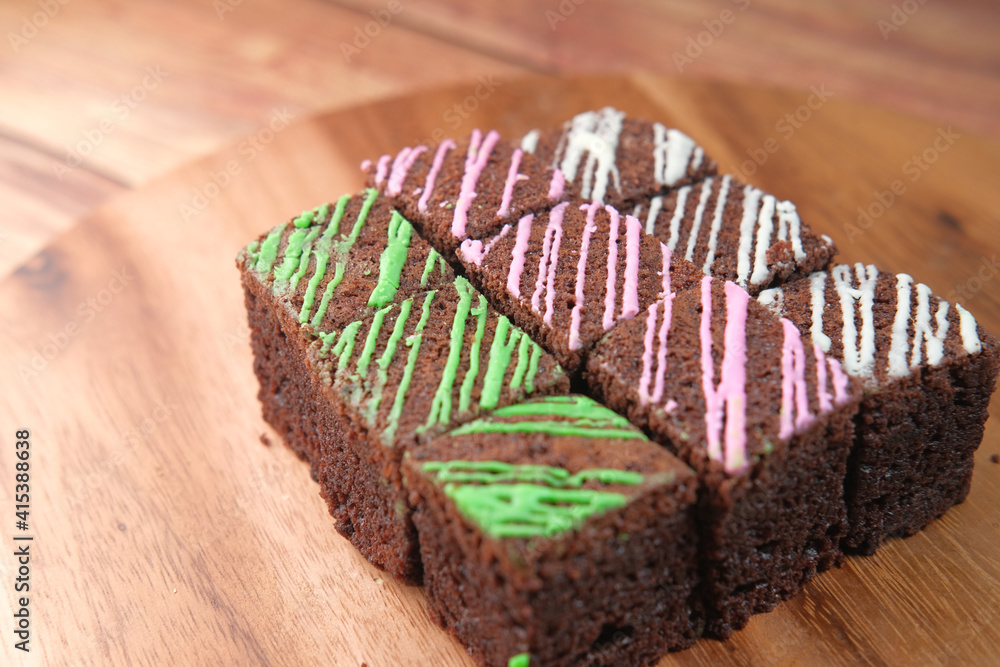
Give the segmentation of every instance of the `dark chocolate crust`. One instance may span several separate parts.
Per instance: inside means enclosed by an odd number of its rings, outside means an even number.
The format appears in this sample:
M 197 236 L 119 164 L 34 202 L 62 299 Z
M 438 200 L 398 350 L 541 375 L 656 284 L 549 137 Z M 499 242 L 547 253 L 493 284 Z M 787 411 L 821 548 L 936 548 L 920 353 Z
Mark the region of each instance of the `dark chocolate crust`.
M 435 619 L 465 644 L 480 664 L 505 666 L 512 655 L 528 653 L 532 664 L 555 665 L 647 664 L 666 652 L 690 646 L 701 632 L 700 613 L 692 594 L 697 578 L 694 520 L 695 480 L 692 471 L 650 441 L 535 434 L 477 434 L 444 436 L 411 453 L 404 463 L 404 474 L 418 508 L 413 518 L 419 530 L 427 596 Z M 429 461 L 454 459 L 554 466 L 573 473 L 592 468 L 618 468 L 646 475 L 646 481 L 636 487 L 587 481 L 583 487 L 627 494 L 628 505 L 588 518 L 579 528 L 550 537 L 500 538 L 490 536 L 460 510 L 422 465 Z
M 981 442 L 989 404 L 1000 366 L 1000 343 L 979 325 L 975 329 L 981 349 L 971 354 L 964 348 L 961 316 L 957 306 L 948 305 L 947 322 L 948 330 L 941 347 L 942 355 L 935 365 L 928 362 L 925 342 L 921 342 L 921 362 L 901 375 L 890 372 L 893 326 L 898 312 L 899 279 L 907 283 L 908 276 L 879 273 L 874 266 L 841 266 L 761 295 L 762 299 L 806 333 L 818 325 L 829 342 L 829 356 L 843 360 L 847 356 L 861 360 L 855 350 L 863 345 L 864 329 L 869 318 L 858 302 L 867 290 L 871 299 L 870 322 L 874 348 L 869 364 L 845 363 L 844 368 L 865 383 L 865 396 L 855 420 L 856 438 L 849 463 L 845 489 L 850 528 L 842 546 L 848 551 L 873 554 L 885 539 L 912 535 L 966 497 L 970 487 L 974 453 Z M 909 281 L 910 303 L 906 325 L 907 362 L 911 361 L 919 306 L 918 286 Z M 844 290 L 856 332 L 851 354 L 845 353 L 844 314 L 838 282 Z M 927 293 L 927 314 L 934 316 L 942 305 L 942 300 Z M 822 302 L 814 307 L 813 280 L 821 286 Z

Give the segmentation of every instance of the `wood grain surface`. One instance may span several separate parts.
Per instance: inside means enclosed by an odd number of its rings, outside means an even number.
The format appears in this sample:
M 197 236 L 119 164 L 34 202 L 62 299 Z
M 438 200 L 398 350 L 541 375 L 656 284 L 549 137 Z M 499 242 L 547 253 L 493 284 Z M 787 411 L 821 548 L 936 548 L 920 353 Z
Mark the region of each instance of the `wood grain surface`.
M 260 418 L 235 254 L 249 239 L 295 213 L 361 187 L 360 160 L 428 137 L 437 127 L 457 135 L 492 126 L 511 136 L 605 103 L 677 126 L 700 141 L 725 170 L 741 173 L 753 184 L 796 202 L 803 218 L 839 243 L 842 261 L 874 262 L 887 271 L 908 271 L 940 294 L 958 297 L 987 328 L 1000 333 L 999 196 L 995 186 L 1000 146 L 970 133 L 831 96 L 827 101 L 796 91 L 649 76 L 507 80 L 453 127 L 444 114 L 476 93 L 475 82 L 297 120 L 260 138 L 260 149 L 248 152 L 243 140 L 112 201 L 70 229 L 0 283 L 0 391 L 2 540 L 0 570 L 3 608 L 13 608 L 13 436 L 15 428 L 31 429 L 32 652 L 14 652 L 10 630 L 4 630 L 2 664 L 51 665 L 196 664 L 471 665 L 465 651 L 430 621 L 421 589 L 401 586 L 369 565 L 336 532 L 305 464 L 284 448 Z M 849 559 L 843 568 L 819 576 L 802 595 L 761 616 L 727 642 L 708 641 L 664 659 L 663 665 L 882 665 L 995 664 L 1000 637 L 1000 517 L 1000 467 L 989 458 L 1000 453 L 1000 427 L 989 421 L 969 499 L 915 537 L 890 542 L 874 557 Z

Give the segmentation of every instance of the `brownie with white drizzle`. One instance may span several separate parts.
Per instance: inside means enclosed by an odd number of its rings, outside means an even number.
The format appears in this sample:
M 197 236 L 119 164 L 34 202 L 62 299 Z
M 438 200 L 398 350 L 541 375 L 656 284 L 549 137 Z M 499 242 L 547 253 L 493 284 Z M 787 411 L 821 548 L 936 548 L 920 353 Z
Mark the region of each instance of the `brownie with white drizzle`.
M 342 199 L 333 210 L 325 206 L 301 219 L 279 227 L 241 251 L 237 261 L 243 280 L 264 417 L 299 455 L 309 461 L 339 529 L 370 561 L 405 581 L 419 582 L 420 574 L 416 537 L 399 470 L 402 453 L 438 433 L 477 416 L 480 412 L 520 400 L 530 394 L 567 393 L 569 381 L 554 359 L 489 306 L 464 278 L 453 276 L 416 236 L 406 236 L 407 223 L 389 208 L 376 207 L 377 192 L 370 191 L 363 197 Z
M 620 416 L 586 397 L 573 395 L 530 400 L 502 408 L 411 451 L 404 462 L 404 476 L 414 498 L 428 603 L 434 618 L 459 639 L 482 665 L 644 665 L 670 650 L 690 646 L 700 632 L 700 616 L 691 594 L 697 581 L 694 517 L 696 481 L 691 470 Z
M 829 266 L 837 250 L 830 237 L 815 234 L 799 216 L 795 205 L 789 201 L 783 201 L 752 186 L 743 184 L 729 175 L 708 177 L 697 183 L 680 187 L 668 194 L 655 197 L 636 206 L 632 213 L 642 221 L 645 231 L 663 241 L 678 256 L 692 262 L 707 275 L 735 282 L 753 294 L 773 285 L 801 278 Z
M 839 542 L 847 525 L 843 485 L 853 434 L 853 418 L 861 397 L 861 386 L 787 320 L 781 320 L 734 283 L 704 277 L 699 288 L 677 292 L 648 307 L 645 314 L 619 324 L 591 351 L 584 378 L 592 394 L 645 430 L 697 472 L 701 485 L 698 510 L 702 593 L 707 612 L 706 634 L 724 638 L 746 624 L 751 614 L 767 611 L 798 592 L 813 575 L 840 560 Z
M 560 203 L 546 214 L 526 215 L 514 225 L 505 225 L 495 237 L 484 240 L 465 239 L 457 254 L 470 280 L 502 311 L 554 355 L 571 375 L 581 369 L 592 346 L 618 321 L 631 319 L 672 288 L 681 289 L 697 285 L 701 275 L 691 263 L 672 261 L 671 251 L 661 242 L 643 232 L 638 218 L 621 214 L 611 206 L 577 201 Z
M 796 324 L 828 355 L 841 361 L 844 370 L 864 384 L 865 396 L 856 419 L 856 441 L 850 458 L 846 484 L 849 531 L 844 541 L 845 549 L 872 554 L 886 538 L 912 535 L 966 497 L 970 488 L 975 451 L 981 443 L 990 400 L 1000 367 L 1000 344 L 959 304 L 952 305 L 933 295 L 927 286 L 916 282 L 907 274 L 882 273 L 872 265 L 839 265 L 796 282 L 760 293 L 759 300 Z
M 532 130 L 521 139 L 521 148 L 551 170 L 550 192 L 566 192 L 566 197 L 576 196 L 584 200 L 608 204 L 629 212 L 635 204 L 684 185 L 696 182 L 717 172 L 717 165 L 696 142 L 679 130 L 667 127 L 660 123 L 626 116 L 625 112 L 609 107 L 580 113 L 564 123 L 562 128 L 550 130 Z

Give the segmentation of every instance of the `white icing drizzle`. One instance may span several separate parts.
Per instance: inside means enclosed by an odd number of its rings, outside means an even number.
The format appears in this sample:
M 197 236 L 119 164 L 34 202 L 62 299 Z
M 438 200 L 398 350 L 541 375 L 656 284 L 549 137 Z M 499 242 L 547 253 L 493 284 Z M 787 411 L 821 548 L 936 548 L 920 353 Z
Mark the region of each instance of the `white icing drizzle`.
M 916 285 L 917 297 L 917 313 L 914 323 L 914 342 L 910 364 L 911 368 L 919 365 L 922 360 L 922 349 L 926 348 L 928 363 L 934 366 L 939 365 L 944 355 L 944 342 L 947 336 L 949 325 L 947 318 L 948 301 L 940 300 L 936 316 L 937 332 L 933 330 L 931 325 L 930 304 L 931 290 L 924 284 L 920 283 Z
M 689 165 L 692 161 L 692 157 L 696 157 L 698 163 L 692 167 L 697 168 L 703 158 L 703 152 L 690 137 L 675 129 L 668 129 L 660 123 L 653 123 L 654 139 L 654 178 L 657 184 L 673 186 L 686 175 Z
M 671 251 L 675 250 L 679 239 L 680 223 L 685 214 L 687 197 L 692 190 L 692 186 L 684 186 L 677 191 L 677 198 L 675 208 L 670 223 L 670 235 L 667 244 Z
M 534 154 L 536 150 L 540 135 L 540 131 L 538 129 L 534 129 L 525 134 L 521 141 L 520 147 L 524 153 Z
M 909 373 L 906 359 L 909 342 L 907 329 L 910 316 L 910 302 L 912 277 L 904 273 L 899 273 L 897 277 L 897 291 L 896 312 L 893 325 L 887 369 L 890 377 L 902 377 Z
M 854 376 L 865 377 L 871 376 L 874 370 L 875 354 L 874 301 L 879 271 L 872 265 L 866 266 L 858 262 L 854 267 L 854 275 L 850 265 L 838 265 L 832 269 L 831 274 L 840 302 L 843 322 L 842 333 L 844 368 L 846 372 Z M 818 312 L 813 308 L 813 329 L 823 330 L 822 311 Z M 860 342 L 856 325 L 855 308 L 860 308 L 861 322 Z M 854 288 L 855 274 L 859 288 Z M 903 325 L 905 334 L 906 317 Z
M 685 258 L 688 261 L 693 261 L 693 254 L 697 241 L 708 200 L 712 192 L 714 179 L 710 177 L 701 184 L 701 193 L 692 224 L 689 235 Z
M 779 240 L 789 240 L 789 232 L 790 230 L 794 256 L 797 261 L 802 261 L 806 259 L 807 255 L 804 250 L 801 238 L 801 222 L 795 206 L 792 202 L 786 200 L 777 202 L 776 208 L 779 219 Z
M 815 272 L 810 277 L 811 313 L 811 323 L 810 334 L 813 341 L 825 353 L 829 352 L 832 344 L 831 339 L 825 333 L 823 328 L 824 324 L 823 320 L 825 308 L 825 294 L 827 278 L 827 274 L 823 272 Z
M 740 226 L 740 237 L 737 262 L 737 282 L 742 286 L 746 286 L 751 267 L 750 255 L 753 243 L 753 229 L 757 220 L 757 211 L 763 191 L 748 185 L 744 187 L 743 208 L 743 214 Z
M 981 352 L 981 343 L 978 334 L 976 321 L 972 314 L 959 304 L 956 304 L 956 309 L 959 314 L 960 330 L 963 346 L 967 353 L 974 354 Z
M 729 190 L 731 183 L 731 176 L 727 174 L 722 179 L 714 213 L 708 244 L 708 248 L 706 258 L 703 267 L 703 273 L 709 275 L 711 267 L 714 262 L 718 235 L 721 225 L 726 202 L 728 198 Z
M 784 294 L 782 288 L 777 287 L 764 290 L 758 295 L 757 299 L 760 304 L 768 308 L 774 313 L 779 316 L 783 316 L 784 306 Z
M 620 177 L 616 162 L 617 147 L 625 114 L 609 106 L 599 111 L 590 111 L 579 114 L 573 118 L 560 140 L 552 168 L 558 168 L 570 182 L 574 181 L 581 159 L 586 155 L 580 191 L 583 198 L 599 202 L 604 201 L 610 179 L 614 180 L 614 186 L 620 191 Z
M 764 195 L 757 222 L 757 228 L 756 249 L 753 272 L 750 277 L 751 284 L 761 284 L 768 278 L 769 274 L 767 259 L 767 252 L 771 244 L 771 236 L 773 232 L 776 200 L 772 195 Z
M 703 161 L 704 157 L 704 150 L 700 146 L 696 146 L 695 148 L 693 157 L 691 161 L 691 170 L 695 171 L 699 168 Z
M 663 200 L 663 196 L 656 196 L 650 202 L 650 209 L 646 220 L 645 231 L 648 234 L 653 234 L 655 227 L 655 223 L 656 219 L 659 214 L 662 207 Z M 638 212 L 641 208 L 641 203 L 636 210 L 635 216 L 638 217 Z

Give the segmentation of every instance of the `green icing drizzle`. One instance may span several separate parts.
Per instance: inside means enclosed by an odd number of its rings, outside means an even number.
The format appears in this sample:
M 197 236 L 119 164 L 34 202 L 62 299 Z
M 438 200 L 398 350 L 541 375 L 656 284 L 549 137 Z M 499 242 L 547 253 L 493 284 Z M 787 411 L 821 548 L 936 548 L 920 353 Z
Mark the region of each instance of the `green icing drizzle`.
M 422 470 L 436 474 L 437 480 L 444 484 L 445 494 L 455 502 L 460 512 L 474 521 L 488 534 L 502 538 L 548 537 L 573 529 L 589 516 L 625 505 L 628 498 L 624 494 L 578 488 L 587 480 L 596 480 L 606 484 L 639 485 L 643 480 L 642 475 L 632 472 L 608 469 L 593 469 L 571 474 L 566 469 L 535 465 L 517 465 L 494 461 L 425 462 Z
M 332 332 L 327 334 L 320 334 L 319 338 L 324 342 L 319 352 L 319 356 L 325 358 L 329 353 L 330 349 L 337 337 L 337 332 Z
M 338 201 L 333 216 L 319 240 L 313 252 L 316 259 L 316 272 L 309 281 L 305 295 L 302 308 L 299 315 L 299 322 L 303 324 L 309 321 L 309 314 L 315 299 L 316 291 L 325 274 L 329 259 L 329 253 L 333 238 L 337 233 L 347 204 L 350 199 L 350 195 L 344 195 Z M 328 285 L 326 289 L 332 293 Z M 318 321 L 313 325 L 318 327 Z
M 522 335 L 518 351 L 518 361 L 509 386 L 513 390 L 518 389 L 521 385 L 527 369 L 529 360 L 529 348 L 532 342 L 527 335 Z
M 421 278 L 420 285 L 426 287 L 428 282 L 428 279 L 433 270 L 436 259 L 440 257 L 436 250 L 432 248 L 429 252 Z
M 387 424 L 383 433 L 383 442 L 387 445 L 391 445 L 397 429 L 406 393 L 408 389 L 419 352 L 420 345 L 422 340 L 422 332 L 430 315 L 430 305 L 437 291 L 430 291 L 425 298 L 421 315 L 413 334 L 406 339 L 405 344 L 411 348 L 400 384 L 397 390 L 393 405 L 388 416 Z
M 457 277 L 454 283 L 459 299 L 452 325 L 448 357 L 442 373 L 441 380 L 433 398 L 427 420 L 424 424 L 417 429 L 417 433 L 422 433 L 437 423 L 449 423 L 452 404 L 452 393 L 460 362 L 464 343 L 466 323 L 470 313 L 473 289 L 465 278 Z
M 251 262 L 255 265 L 258 257 L 260 244 L 258 240 L 254 240 L 246 246 L 246 251 L 248 255 Z
M 403 267 L 406 261 L 413 226 L 397 212 L 393 210 L 388 231 L 388 242 L 380 257 L 380 267 L 378 281 L 369 298 L 368 307 L 380 308 L 391 302 L 399 288 Z
M 386 315 L 393 305 L 389 305 L 377 311 L 374 316 L 372 325 L 367 336 L 366 342 L 359 359 L 357 366 L 357 375 L 362 378 L 366 377 L 368 368 L 372 356 Z
M 317 236 L 319 231 L 319 227 L 314 230 L 295 229 L 289 237 L 283 256 L 283 262 L 274 273 L 275 281 L 288 281 L 292 276 L 298 267 L 303 251 L 304 244 Z
M 479 306 L 471 310 L 471 314 L 477 317 L 478 321 L 474 339 L 470 352 L 470 364 L 460 389 L 459 412 L 463 413 L 469 410 L 472 392 L 479 370 L 479 358 L 482 339 L 484 335 L 488 311 L 488 305 L 484 296 L 479 293 Z
M 322 230 L 321 226 L 316 226 L 310 231 L 305 240 L 300 258 L 298 270 L 290 278 L 288 287 L 290 292 L 294 292 L 299 282 L 309 268 L 309 257 L 313 242 Z
M 585 419 L 596 425 L 602 424 L 613 427 L 622 428 L 631 428 L 630 423 L 627 419 L 592 399 L 584 396 L 552 396 L 537 400 L 506 406 L 495 411 L 496 417 L 543 416 L 556 416 L 574 419 Z
M 345 327 L 341 334 L 337 343 L 332 352 L 340 355 L 338 361 L 337 368 L 338 374 L 343 370 L 353 353 L 356 335 L 363 322 L 361 321 L 355 321 Z
M 318 327 L 324 318 L 330 302 L 334 293 L 344 277 L 345 267 L 343 263 L 338 262 L 335 269 L 335 274 L 332 280 L 327 284 L 319 306 L 311 322 L 312 326 Z M 313 300 L 307 292 L 299 319 L 300 323 L 305 323 L 309 318 L 309 312 L 311 309 Z M 325 273 L 326 262 L 324 260 L 323 267 Z M 313 289 L 312 296 L 316 293 Z M 310 281 L 310 288 L 312 285 L 312 281 Z M 324 259 L 329 256 L 324 255 Z
M 511 657 L 508 663 L 508 667 L 530 667 L 530 653 L 522 653 Z
M 454 430 L 451 434 L 457 436 L 478 433 L 541 433 L 554 436 L 572 436 L 592 438 L 629 439 L 646 439 L 642 433 L 636 430 L 607 428 L 602 425 L 586 425 L 587 419 L 579 422 L 545 421 L 530 421 L 510 423 L 481 420 L 476 420 Z
M 266 275 L 271 269 L 277 257 L 284 225 L 281 225 L 272 230 L 261 245 L 255 266 L 255 270 L 262 275 Z
M 524 382 L 525 392 L 530 394 L 534 392 L 534 386 L 533 382 L 538 370 L 539 363 L 542 352 L 541 348 L 538 344 L 533 342 L 532 345 L 532 351 L 528 369 Z
M 412 307 L 413 299 L 411 298 L 403 302 L 393 330 L 382 355 L 377 362 L 378 369 L 376 382 L 366 410 L 366 418 L 369 424 L 374 424 L 384 387 L 388 380 L 388 369 L 404 331 Z
M 489 355 L 489 359 L 480 400 L 480 407 L 487 409 L 494 409 L 498 404 L 504 376 L 510 363 L 513 349 L 523 332 L 518 329 L 512 328 L 510 322 L 506 317 L 501 315 L 498 320 Z M 510 330 L 509 341 L 507 334 Z
M 336 252 L 342 259 L 350 251 L 357 239 L 367 219 L 368 214 L 374 203 L 378 195 L 378 191 L 373 188 L 369 188 L 366 192 L 366 198 L 363 203 L 357 219 L 353 228 L 350 234 L 335 245 Z

